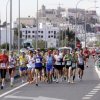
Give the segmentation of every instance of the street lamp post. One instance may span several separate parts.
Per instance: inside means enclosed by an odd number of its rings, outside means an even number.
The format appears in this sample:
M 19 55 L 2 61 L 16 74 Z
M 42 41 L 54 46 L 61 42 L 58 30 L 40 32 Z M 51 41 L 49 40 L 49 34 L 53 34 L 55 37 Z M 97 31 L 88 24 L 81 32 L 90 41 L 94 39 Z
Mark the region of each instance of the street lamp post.
M 7 5 L 8 7 L 9 0 L 8 0 L 6 6 L 6 51 L 7 49 Z
M 77 27 L 77 10 L 78 4 L 83 0 L 79 0 L 76 4 L 76 9 L 75 22 L 75 49 L 77 47 L 76 44 L 76 39 Z
M 11 51 L 12 43 L 12 0 L 10 0 L 10 36 L 9 40 L 10 38 L 9 45 L 9 51 Z
M 18 24 L 19 22 L 18 27 L 18 54 L 20 54 L 20 0 L 19 1 L 19 8 L 18 6 L 19 14 L 19 21 Z
M 0 48 L 1 46 L 1 12 L 0 14 Z
M 36 38 L 36 50 L 38 46 L 37 47 L 38 37 L 38 0 L 37 1 L 37 27 Z

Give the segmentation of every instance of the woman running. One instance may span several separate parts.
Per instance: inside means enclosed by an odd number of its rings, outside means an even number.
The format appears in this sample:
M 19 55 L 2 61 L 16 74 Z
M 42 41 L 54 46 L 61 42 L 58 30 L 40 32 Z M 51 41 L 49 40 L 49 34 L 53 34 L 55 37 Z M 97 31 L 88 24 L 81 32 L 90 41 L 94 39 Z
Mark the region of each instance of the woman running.
M 14 81 L 14 77 L 16 66 L 16 61 L 17 61 L 15 56 L 14 55 L 13 51 L 10 52 L 9 61 L 9 66 L 8 66 L 10 78 L 10 84 L 12 88 L 13 86 Z

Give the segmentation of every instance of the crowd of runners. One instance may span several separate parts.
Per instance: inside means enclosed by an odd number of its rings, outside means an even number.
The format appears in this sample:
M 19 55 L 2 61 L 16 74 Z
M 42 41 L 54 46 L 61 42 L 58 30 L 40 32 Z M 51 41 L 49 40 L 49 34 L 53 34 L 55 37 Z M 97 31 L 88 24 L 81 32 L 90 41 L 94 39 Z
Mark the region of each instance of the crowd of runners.
M 74 83 L 76 75 L 78 76 L 79 80 L 83 80 L 82 79 L 84 72 L 84 68 L 87 67 L 88 67 L 88 61 L 90 54 L 92 55 L 94 60 L 95 60 L 95 57 L 96 53 L 94 49 L 93 49 L 91 53 L 87 48 L 78 50 L 77 49 L 73 50 L 70 54 L 70 50 L 62 51 L 59 52 L 59 50 L 48 50 L 45 52 L 39 50 L 41 49 L 35 50 L 27 50 L 27 52 L 21 51 L 19 56 L 16 56 L 14 52 L 12 51 L 9 52 L 9 57 L 6 53 L 6 49 L 5 51 L 4 49 L 0 55 L 0 65 L 1 83 L 1 89 L 3 89 L 5 84 L 6 74 L 7 73 L 9 73 L 10 78 L 10 82 L 11 88 L 14 84 L 14 78 L 16 70 L 16 68 L 19 69 L 19 73 L 22 83 L 26 82 L 26 79 L 29 83 L 30 84 L 34 83 L 37 87 L 40 82 L 41 81 L 45 82 L 51 84 L 49 83 L 55 82 L 57 83 L 65 81 L 69 83 Z

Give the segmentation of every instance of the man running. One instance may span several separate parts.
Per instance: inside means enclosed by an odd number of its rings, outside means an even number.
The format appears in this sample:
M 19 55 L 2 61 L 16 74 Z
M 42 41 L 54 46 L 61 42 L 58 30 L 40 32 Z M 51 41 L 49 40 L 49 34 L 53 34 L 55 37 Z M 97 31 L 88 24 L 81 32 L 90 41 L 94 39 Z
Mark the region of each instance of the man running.
M 3 50 L 1 55 L 0 53 L 0 68 L 1 80 L 2 83 L 1 88 L 2 90 L 4 87 L 6 75 L 8 64 L 8 56 L 6 54 L 6 50 L 4 50 Z

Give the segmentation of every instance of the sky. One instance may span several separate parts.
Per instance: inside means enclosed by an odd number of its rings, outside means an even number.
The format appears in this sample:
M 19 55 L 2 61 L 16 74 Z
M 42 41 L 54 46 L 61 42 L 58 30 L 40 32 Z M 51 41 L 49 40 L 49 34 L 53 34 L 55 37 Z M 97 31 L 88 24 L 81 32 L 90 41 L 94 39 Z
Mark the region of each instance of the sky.
M 60 3 L 60 6 L 66 8 L 66 9 L 69 8 L 75 8 L 77 3 L 79 0 L 38 0 L 39 10 L 43 4 L 47 7 L 45 8 L 52 8 L 50 9 L 55 8 L 57 8 L 59 5 Z M 36 13 L 37 5 L 37 0 L 21 0 L 19 1 L 21 1 L 21 17 L 26 17 L 30 16 L 31 17 L 35 17 Z M 10 15 L 9 8 L 10 8 L 9 3 L 11 2 L 8 2 L 8 6 L 7 3 L 8 0 L 0 0 L 0 14 L 2 22 L 4 22 L 6 19 L 6 6 L 7 6 L 7 10 L 8 14 L 7 19 L 8 17 L 8 23 L 9 21 L 10 16 L 9 13 Z M 94 10 L 95 5 L 94 0 L 80 0 L 82 1 L 78 4 L 78 8 L 86 9 L 91 8 L 93 8 L 88 10 Z M 13 1 L 13 21 L 15 21 L 18 16 L 18 2 L 19 0 L 15 0 L 11 0 Z M 100 16 L 100 6 L 99 3 L 100 5 L 100 0 L 97 0 L 96 6 L 99 7 L 99 8 L 96 9 L 97 12 Z

